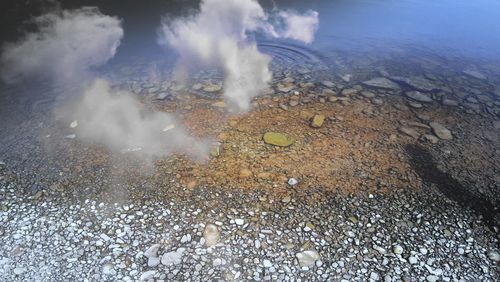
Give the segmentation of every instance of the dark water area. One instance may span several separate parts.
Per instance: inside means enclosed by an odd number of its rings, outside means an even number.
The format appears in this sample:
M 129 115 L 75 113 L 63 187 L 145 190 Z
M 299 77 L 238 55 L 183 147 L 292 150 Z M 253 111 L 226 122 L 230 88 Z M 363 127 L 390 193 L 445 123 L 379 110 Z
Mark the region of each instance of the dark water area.
M 359 0 L 353 1 L 338 0 L 334 1 L 259 1 L 268 12 L 275 8 L 286 10 L 290 9 L 300 11 L 315 10 L 319 12 L 320 24 L 314 43 L 306 47 L 326 52 L 336 49 L 357 50 L 383 44 L 386 48 L 409 45 L 415 47 L 425 48 L 444 55 L 453 54 L 466 57 L 499 60 L 500 34 L 497 30 L 500 25 L 500 2 L 493 0 L 469 1 L 460 0 L 424 1 L 405 0 L 399 1 Z M 161 51 L 157 43 L 157 30 L 162 17 L 172 18 L 192 13 L 198 7 L 199 1 L 76 1 L 62 1 L 58 6 L 48 1 L 3 1 L 0 36 L 2 42 L 15 40 L 21 33 L 21 23 L 57 7 L 68 9 L 78 8 L 84 6 L 97 6 L 105 14 L 122 18 L 125 36 L 117 57 L 135 55 L 147 57 Z

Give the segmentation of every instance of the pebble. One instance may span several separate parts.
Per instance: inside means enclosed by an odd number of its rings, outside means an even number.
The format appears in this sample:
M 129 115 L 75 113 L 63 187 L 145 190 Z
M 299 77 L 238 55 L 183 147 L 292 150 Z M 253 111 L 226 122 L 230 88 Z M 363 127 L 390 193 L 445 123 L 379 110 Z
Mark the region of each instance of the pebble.
M 159 244 L 155 244 L 151 246 L 144 252 L 144 256 L 148 258 L 155 257 L 159 256 L 157 254 L 159 249 L 161 245 Z
M 307 251 L 300 252 L 296 254 L 296 257 L 300 266 L 303 267 L 310 267 L 314 265 L 316 261 L 320 259 L 320 256 L 318 252 L 314 250 L 305 250 Z
M 156 271 L 152 270 L 148 271 L 147 271 L 143 273 L 142 273 L 139 279 L 141 281 L 147 281 L 153 279 L 156 274 Z
M 220 233 L 217 226 L 213 224 L 207 224 L 204 230 L 203 234 L 205 241 L 205 245 L 209 247 L 213 246 L 217 244 L 220 238 Z
M 439 280 L 439 277 L 438 277 L 434 275 L 429 275 L 426 277 L 426 281 L 431 282 L 435 282 Z
M 273 266 L 273 264 L 271 263 L 272 262 L 266 259 L 263 260 L 263 265 L 265 268 L 269 268 Z
M 289 178 L 288 183 L 287 181 L 288 185 L 293 186 L 297 185 L 299 183 L 297 179 L 293 178 Z
M 155 267 L 160 264 L 160 259 L 157 257 L 149 257 L 148 260 L 148 266 L 151 267 Z
M 70 123 L 70 128 L 76 128 L 78 125 L 78 121 L 76 120 Z
M 496 251 L 489 251 L 487 254 L 488 258 L 492 260 L 492 261 L 499 262 L 500 260 L 500 254 Z
M 26 268 L 22 267 L 17 267 L 15 268 L 14 268 L 13 272 L 15 273 L 13 274 L 19 275 L 24 273 L 25 271 L 26 273 Z
M 182 256 L 185 249 L 183 248 L 178 248 L 176 251 L 168 252 L 164 254 L 163 255 L 161 258 L 161 262 L 162 264 L 167 266 L 180 264 L 182 261 Z
M 403 252 L 403 248 L 399 245 L 395 245 L 393 248 L 393 253 L 397 255 L 401 255 Z

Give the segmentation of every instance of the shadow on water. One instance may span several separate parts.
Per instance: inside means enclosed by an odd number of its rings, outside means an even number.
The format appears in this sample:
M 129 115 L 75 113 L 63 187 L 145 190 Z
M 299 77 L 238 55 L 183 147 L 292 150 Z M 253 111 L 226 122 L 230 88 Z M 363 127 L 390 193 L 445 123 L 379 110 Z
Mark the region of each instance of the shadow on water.
M 464 185 L 455 179 L 449 174 L 444 172 L 439 169 L 431 154 L 428 150 L 421 146 L 413 144 L 405 145 L 405 150 L 410 158 L 410 164 L 417 174 L 421 177 L 424 182 L 435 184 L 441 193 L 461 206 L 465 208 L 470 208 L 483 217 L 487 225 L 492 228 L 497 227 L 500 225 L 498 221 L 499 217 L 499 210 L 489 200 L 475 194 L 469 187 Z

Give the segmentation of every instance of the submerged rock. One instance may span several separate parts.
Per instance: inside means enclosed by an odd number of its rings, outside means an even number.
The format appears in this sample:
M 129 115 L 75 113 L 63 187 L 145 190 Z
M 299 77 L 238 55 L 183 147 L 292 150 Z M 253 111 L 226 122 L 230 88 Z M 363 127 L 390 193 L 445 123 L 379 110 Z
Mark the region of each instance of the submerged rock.
M 362 82 L 362 84 L 363 84 L 370 87 L 386 89 L 391 90 L 398 90 L 400 89 L 399 85 L 388 79 L 383 77 L 379 77 L 366 81 Z
M 452 139 L 453 137 L 450 130 L 447 129 L 447 128 L 440 124 L 436 122 L 431 122 L 429 124 L 433 131 L 435 135 L 441 139 L 446 140 Z
M 311 127 L 316 128 L 318 128 L 322 126 L 324 122 L 325 118 L 325 116 L 320 114 L 318 114 L 314 116 L 311 122 Z
M 487 77 L 483 74 L 475 70 L 470 70 L 464 70 L 463 73 L 477 79 L 481 80 L 485 80 Z
M 432 98 L 425 94 L 418 91 L 410 91 L 405 93 L 406 96 L 416 101 L 425 103 L 429 103 L 433 101 Z
M 248 169 L 246 168 L 244 168 L 240 170 L 239 175 L 242 178 L 246 178 L 252 176 L 252 172 Z
M 203 91 L 211 93 L 218 92 L 222 90 L 222 86 L 217 84 L 208 84 L 203 87 Z
M 330 88 L 334 88 L 336 86 L 335 83 L 334 83 L 330 81 L 322 81 L 321 84 L 326 87 Z
M 404 126 L 397 129 L 401 132 L 411 137 L 416 138 L 416 139 L 420 137 L 420 135 L 415 129 L 408 127 Z
M 283 147 L 287 147 L 293 144 L 294 140 L 286 135 L 281 133 L 273 132 L 268 132 L 263 135 L 263 139 L 265 143 L 272 145 Z
M 429 80 L 423 77 L 410 77 L 412 78 L 394 76 L 391 79 L 398 82 L 403 83 L 419 91 L 428 92 L 436 90 L 442 89 Z

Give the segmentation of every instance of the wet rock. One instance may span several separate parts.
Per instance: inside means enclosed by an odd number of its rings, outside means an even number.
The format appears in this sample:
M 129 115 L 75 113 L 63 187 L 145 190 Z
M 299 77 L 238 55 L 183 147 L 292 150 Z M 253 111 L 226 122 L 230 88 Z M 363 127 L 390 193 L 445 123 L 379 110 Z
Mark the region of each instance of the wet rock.
M 222 86 L 218 84 L 208 84 L 203 87 L 203 91 L 211 93 L 218 92 L 222 90 Z
M 344 74 L 346 75 L 341 75 L 341 79 L 346 82 L 348 82 L 352 79 L 352 75 L 350 74 Z
M 439 123 L 435 122 L 434 122 L 429 123 L 429 124 L 433 131 L 435 135 L 441 139 L 445 140 L 449 140 L 453 138 L 453 137 L 450 131 L 445 127 Z
M 408 104 L 411 108 L 418 109 L 424 108 L 423 107 L 423 105 L 422 104 L 417 102 L 409 101 Z
M 172 97 L 169 93 L 165 92 L 161 92 L 157 94 L 155 99 L 158 100 L 165 100 L 171 97 Z
M 440 90 L 441 88 L 437 86 L 431 81 L 423 77 L 418 76 L 409 78 L 405 77 L 392 76 L 391 79 L 392 80 L 402 83 L 406 84 L 411 87 L 419 91 L 428 92 L 434 91 L 436 90 Z
M 373 104 L 379 106 L 383 104 L 385 102 L 381 99 L 377 98 L 373 98 L 371 101 Z
M 498 121 L 493 121 L 493 128 L 497 130 L 500 129 L 500 120 L 496 120 Z M 0 164 L 1 166 L 1 161 Z
M 207 224 L 204 230 L 203 235 L 203 236 L 205 240 L 205 245 L 209 247 L 213 246 L 217 244 L 220 238 L 220 233 L 216 225 L 212 224 Z
M 342 90 L 341 94 L 344 96 L 349 96 L 357 93 L 358 91 L 358 90 L 353 88 L 350 88 Z
M 400 89 L 399 85 L 388 79 L 383 77 L 378 77 L 361 83 L 367 86 L 377 88 L 391 90 L 400 90 Z
M 268 132 L 263 135 L 263 139 L 266 144 L 268 144 L 283 147 L 287 147 L 293 144 L 294 140 L 288 136 L 284 134 L 275 132 Z
M 456 101 L 456 100 L 443 97 L 441 101 L 442 105 L 447 106 L 455 107 L 459 105 L 458 101 Z
M 313 118 L 310 125 L 314 128 L 319 128 L 323 125 L 325 118 L 325 116 L 320 114 L 318 114 L 313 117 Z
M 480 80 L 484 80 L 488 78 L 483 74 L 476 70 L 468 69 L 466 70 L 464 70 L 463 73 L 469 76 Z
M 262 180 L 269 179 L 271 177 L 271 173 L 267 172 L 261 172 L 257 174 L 257 177 L 260 179 L 264 179 Z
M 373 92 L 367 91 L 362 91 L 361 94 L 363 97 L 368 98 L 374 98 L 376 96 Z
M 424 135 L 423 136 L 424 140 L 425 140 L 433 144 L 437 144 L 439 142 L 439 138 L 431 134 L 426 134 Z
M 322 81 L 321 84 L 326 87 L 331 88 L 335 88 L 336 86 L 336 84 L 330 81 Z
M 278 84 L 276 88 L 277 91 L 284 93 L 288 93 L 296 88 L 297 87 L 293 84 Z
M 338 97 L 333 96 L 329 96 L 331 97 L 328 97 L 328 101 L 331 102 L 337 102 L 338 101 Z
M 497 87 L 493 92 L 493 93 L 496 97 L 500 97 L 500 87 Z
M 328 96 L 332 96 L 336 95 L 336 92 L 330 89 L 323 89 L 321 93 L 321 95 L 326 97 Z
M 252 176 L 252 174 L 251 170 L 247 169 L 248 168 L 244 168 L 240 170 L 239 174 L 240 178 L 247 178 L 251 176 Z
M 200 83 L 195 83 L 197 84 L 194 84 L 191 88 L 196 91 L 198 91 L 202 89 L 204 85 Z
M 223 101 L 220 101 L 213 103 L 212 106 L 218 108 L 225 108 L 226 106 L 225 102 Z
M 314 265 L 316 261 L 320 259 L 320 256 L 318 252 L 314 250 L 305 250 L 307 251 L 300 252 L 296 254 L 296 257 L 298 262 L 301 267 L 310 267 Z
M 429 103 L 433 101 L 432 98 L 425 94 L 421 92 L 417 91 L 410 91 L 405 93 L 406 96 L 416 101 L 425 103 Z
M 409 127 L 403 126 L 398 128 L 398 131 L 416 139 L 420 137 L 420 134 L 414 129 Z

